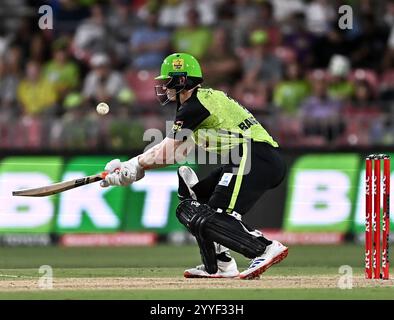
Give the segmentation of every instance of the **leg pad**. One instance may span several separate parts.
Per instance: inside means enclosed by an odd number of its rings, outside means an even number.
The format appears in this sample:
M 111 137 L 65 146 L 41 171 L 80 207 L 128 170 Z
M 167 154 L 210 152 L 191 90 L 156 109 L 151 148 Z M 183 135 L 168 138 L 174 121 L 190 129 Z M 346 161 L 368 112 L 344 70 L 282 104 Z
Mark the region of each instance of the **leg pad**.
M 199 202 L 190 200 L 184 200 L 178 206 L 176 214 L 180 222 L 187 227 L 192 234 L 210 242 L 216 242 L 230 249 L 242 254 L 246 257 L 252 259 L 260 255 L 265 251 L 266 245 L 261 237 L 257 237 L 249 232 L 242 222 L 225 213 L 218 213 L 206 204 L 200 204 Z

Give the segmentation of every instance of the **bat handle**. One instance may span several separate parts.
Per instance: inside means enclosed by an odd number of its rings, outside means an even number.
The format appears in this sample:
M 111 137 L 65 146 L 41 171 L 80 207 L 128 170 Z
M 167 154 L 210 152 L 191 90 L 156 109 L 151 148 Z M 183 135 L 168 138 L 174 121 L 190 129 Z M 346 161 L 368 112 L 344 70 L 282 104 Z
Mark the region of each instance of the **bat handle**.
M 105 172 L 101 172 L 101 174 L 100 174 L 102 179 L 104 180 L 105 178 L 108 174 L 108 172 L 104 171 Z

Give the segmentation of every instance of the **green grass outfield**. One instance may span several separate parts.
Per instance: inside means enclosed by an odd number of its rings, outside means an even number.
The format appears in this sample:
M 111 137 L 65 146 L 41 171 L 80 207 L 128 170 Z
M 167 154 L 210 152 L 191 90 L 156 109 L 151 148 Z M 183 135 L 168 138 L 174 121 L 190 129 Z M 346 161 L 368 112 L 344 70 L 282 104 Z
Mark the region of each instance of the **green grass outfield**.
M 258 280 L 252 280 L 252 288 L 181 288 L 183 290 L 152 288 L 148 283 L 146 287 L 137 289 L 128 287 L 119 288 L 79 289 L 78 287 L 65 290 L 56 288 L 56 279 L 65 280 L 79 278 L 104 280 L 112 278 L 130 281 L 134 279 L 149 278 L 154 283 L 155 279 L 170 279 L 181 284 L 185 282 L 182 275 L 184 269 L 199 264 L 199 254 L 196 246 L 173 246 L 162 245 L 153 247 L 90 248 L 32 247 L 0 248 L 0 283 L 0 299 L 163 299 L 319 299 L 394 299 L 394 288 L 391 282 L 375 281 L 372 287 L 343 290 L 335 287 L 305 288 L 300 287 L 290 288 L 275 288 L 275 277 L 280 278 L 283 287 L 289 277 L 296 281 L 298 277 L 330 277 L 336 280 L 342 275 L 338 272 L 340 265 L 350 265 L 353 269 L 353 274 L 360 279 L 363 275 L 363 246 L 351 245 L 329 246 L 290 246 L 288 258 L 271 268 Z M 40 275 L 38 270 L 41 265 L 50 265 L 53 269 L 55 282 L 53 290 L 41 290 L 37 287 L 13 290 L 11 286 L 19 281 L 29 281 L 34 284 L 38 281 Z M 240 270 L 247 266 L 248 260 L 239 255 L 235 255 Z M 270 288 L 259 288 L 260 284 L 265 284 L 265 278 L 270 280 L 273 284 Z M 250 281 L 220 279 L 227 284 Z M 193 283 L 198 283 L 199 279 L 195 279 Z M 9 287 L 4 286 L 9 283 Z

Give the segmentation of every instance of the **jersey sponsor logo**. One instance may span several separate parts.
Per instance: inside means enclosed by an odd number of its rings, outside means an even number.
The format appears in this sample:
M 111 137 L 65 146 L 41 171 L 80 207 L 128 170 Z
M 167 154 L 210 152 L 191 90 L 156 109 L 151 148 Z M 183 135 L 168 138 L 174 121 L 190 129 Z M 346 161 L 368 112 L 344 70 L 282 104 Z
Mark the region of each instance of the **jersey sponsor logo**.
M 184 66 L 184 59 L 175 59 L 172 61 L 173 69 L 176 70 L 183 70 Z
M 225 186 L 227 187 L 230 183 L 233 175 L 232 173 L 224 173 L 221 179 L 218 184 L 218 185 Z
M 171 133 L 176 133 L 180 131 L 181 130 L 183 125 L 183 121 L 175 121 L 173 125 L 171 131 L 173 132 Z
M 260 123 L 253 117 L 253 116 L 246 119 L 239 124 L 238 123 L 238 127 L 242 130 L 246 130 L 249 129 L 252 125 L 256 125 Z

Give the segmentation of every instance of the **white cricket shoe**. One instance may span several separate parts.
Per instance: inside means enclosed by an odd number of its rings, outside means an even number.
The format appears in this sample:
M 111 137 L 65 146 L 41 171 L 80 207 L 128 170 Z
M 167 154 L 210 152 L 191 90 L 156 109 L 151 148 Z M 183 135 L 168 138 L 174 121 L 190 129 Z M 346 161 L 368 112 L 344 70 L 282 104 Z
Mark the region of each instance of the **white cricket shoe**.
M 184 277 L 187 278 L 234 278 L 239 276 L 239 273 L 235 259 L 231 257 L 231 261 L 225 262 L 219 260 L 217 261 L 218 267 L 218 271 L 214 274 L 209 274 L 205 269 L 205 265 L 200 265 L 194 268 L 188 269 L 184 271 Z
M 278 263 L 283 260 L 287 256 L 288 252 L 288 248 L 276 240 L 272 240 L 272 244 L 266 247 L 265 252 L 261 256 L 254 258 L 251 262 L 249 267 L 244 271 L 240 273 L 240 279 L 252 279 L 257 278 L 270 267 L 274 264 Z

